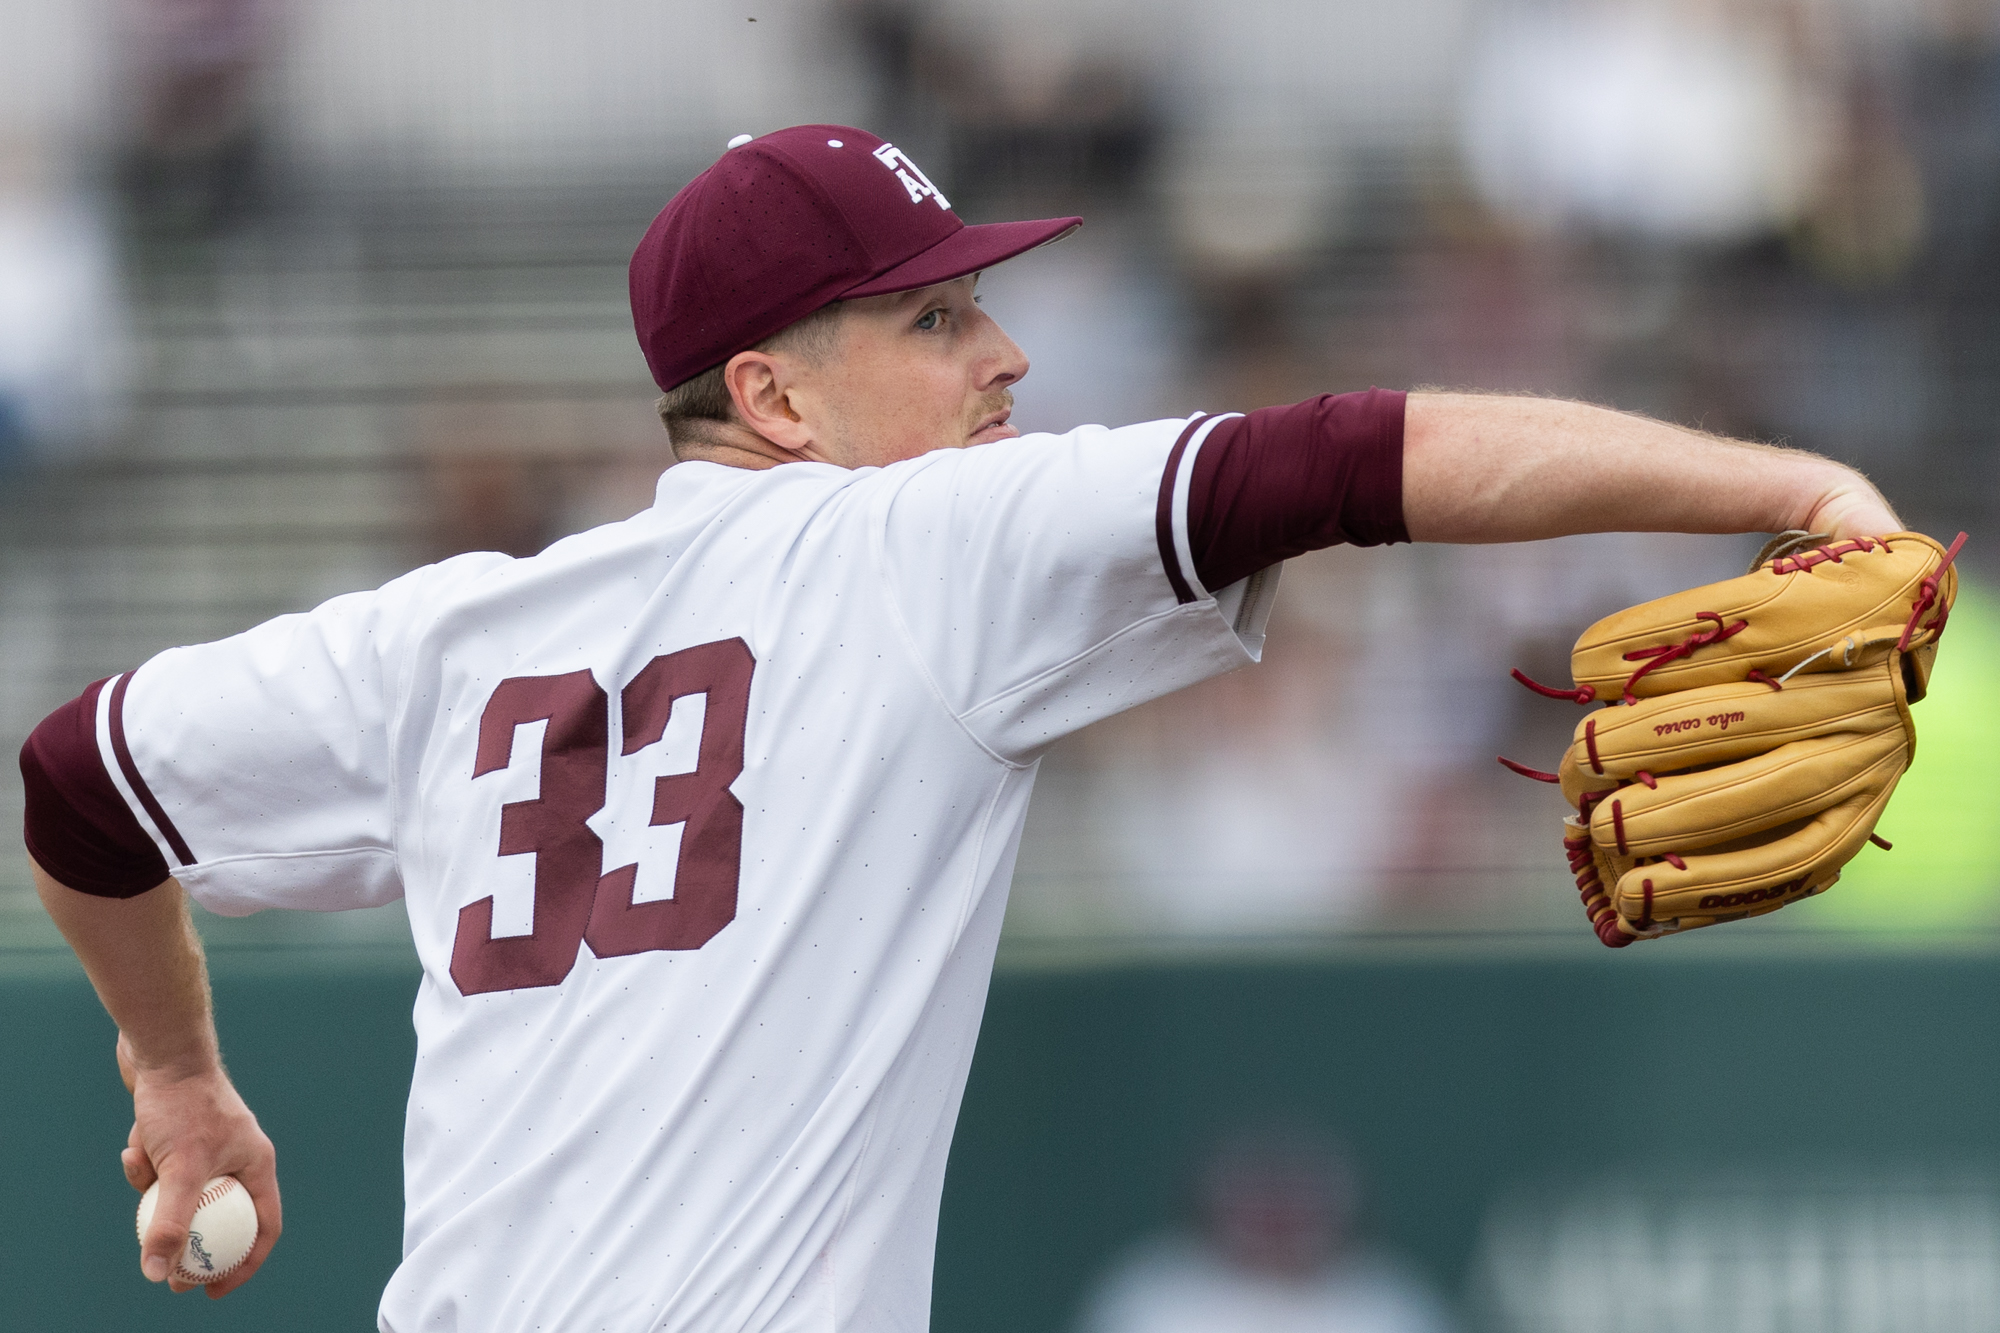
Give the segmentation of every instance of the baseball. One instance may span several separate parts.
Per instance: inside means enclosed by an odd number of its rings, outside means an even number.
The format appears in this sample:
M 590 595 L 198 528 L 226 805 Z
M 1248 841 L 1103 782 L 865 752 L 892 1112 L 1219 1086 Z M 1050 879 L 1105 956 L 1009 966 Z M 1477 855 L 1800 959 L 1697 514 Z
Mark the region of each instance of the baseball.
M 254 1204 L 246 1188 L 232 1176 L 222 1176 L 208 1181 L 200 1196 L 186 1245 L 171 1276 L 198 1285 L 215 1282 L 233 1271 L 247 1257 L 256 1239 L 258 1228 Z M 143 1193 L 137 1212 L 137 1232 L 142 1244 L 157 1204 L 159 1184 L 158 1180 Z

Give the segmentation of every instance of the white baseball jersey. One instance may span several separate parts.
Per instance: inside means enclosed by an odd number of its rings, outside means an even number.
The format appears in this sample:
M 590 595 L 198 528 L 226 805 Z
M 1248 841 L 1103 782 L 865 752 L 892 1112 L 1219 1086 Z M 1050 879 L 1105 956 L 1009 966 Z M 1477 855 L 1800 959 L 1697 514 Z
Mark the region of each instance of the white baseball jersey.
M 98 749 L 121 792 L 187 890 L 213 911 L 335 910 L 405 899 L 424 973 L 414 1012 L 419 1047 L 407 1117 L 405 1253 L 379 1308 L 384 1331 L 923 1330 L 942 1180 L 1038 755 L 1086 723 L 1255 659 L 1276 572 L 1177 597 L 1168 560 L 1188 582 L 1186 484 L 1207 423 L 1164 422 L 1007 441 L 859 471 L 803 462 L 756 472 L 691 461 L 664 473 L 652 508 L 524 559 L 468 554 L 218 643 L 167 651 L 98 694 Z

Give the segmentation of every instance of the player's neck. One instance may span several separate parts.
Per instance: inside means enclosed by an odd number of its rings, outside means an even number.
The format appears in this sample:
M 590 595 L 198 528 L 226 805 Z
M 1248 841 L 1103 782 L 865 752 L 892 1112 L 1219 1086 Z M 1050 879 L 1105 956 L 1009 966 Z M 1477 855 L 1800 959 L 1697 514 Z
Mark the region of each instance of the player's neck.
M 691 438 L 672 442 L 677 461 L 702 461 L 751 470 L 762 470 L 798 460 L 796 455 L 738 422 L 704 422 L 701 432 Z

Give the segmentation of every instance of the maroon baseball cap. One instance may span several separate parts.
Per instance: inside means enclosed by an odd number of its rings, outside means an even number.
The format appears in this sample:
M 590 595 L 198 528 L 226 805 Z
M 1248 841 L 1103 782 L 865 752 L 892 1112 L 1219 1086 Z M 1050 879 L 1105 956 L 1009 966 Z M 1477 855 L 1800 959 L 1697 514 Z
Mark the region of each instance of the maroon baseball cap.
M 950 208 L 948 200 L 902 150 L 863 130 L 837 125 L 806 125 L 734 142 L 718 161 L 677 193 L 650 225 L 630 262 L 630 296 L 638 339 L 657 384 L 669 390 L 833 301 L 915 289 L 962 277 L 1059 238 L 1082 223 L 1075 217 L 967 226 Z

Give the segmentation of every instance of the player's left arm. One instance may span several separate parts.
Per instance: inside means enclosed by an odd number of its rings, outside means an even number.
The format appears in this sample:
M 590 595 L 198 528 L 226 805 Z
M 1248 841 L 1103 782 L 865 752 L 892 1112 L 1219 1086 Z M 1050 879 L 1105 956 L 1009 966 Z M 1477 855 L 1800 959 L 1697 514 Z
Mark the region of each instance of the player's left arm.
M 1532 540 L 1582 532 L 1649 531 L 1703 533 L 1774 532 L 1797 529 L 1843 537 L 1882 535 L 1902 530 L 1901 522 L 1876 488 L 1854 469 L 1807 452 L 1728 439 L 1589 404 L 1531 397 L 1414 392 L 1407 396 L 1403 428 L 1403 516 L 1411 540 L 1470 543 Z
M 167 1276 L 184 1246 L 202 1187 L 213 1176 L 234 1175 L 248 1190 L 257 1210 L 258 1234 L 253 1250 L 235 1271 L 207 1288 L 210 1297 L 222 1296 L 251 1278 L 277 1240 L 283 1226 L 273 1146 L 234 1087 L 221 1063 L 203 955 L 180 884 L 172 878 L 135 896 L 115 898 L 72 890 L 31 860 L 36 888 L 47 911 L 77 955 L 120 1033 L 116 1052 L 120 1071 L 134 1099 L 134 1125 L 122 1157 L 125 1175 L 136 1190 L 161 1181 L 160 1200 L 141 1252 L 142 1270 L 150 1281 L 166 1280 L 177 1291 L 189 1285 Z

